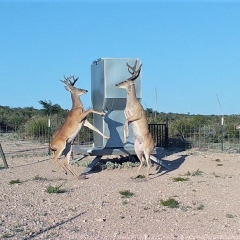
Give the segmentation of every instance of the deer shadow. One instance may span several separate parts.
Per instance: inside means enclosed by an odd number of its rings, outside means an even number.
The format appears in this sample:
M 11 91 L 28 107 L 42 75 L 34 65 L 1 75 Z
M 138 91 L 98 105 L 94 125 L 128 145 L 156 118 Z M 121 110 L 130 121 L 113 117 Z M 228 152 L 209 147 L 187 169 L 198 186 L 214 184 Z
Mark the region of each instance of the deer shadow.
M 105 114 L 104 121 L 107 123 L 109 131 L 110 139 L 108 139 L 106 144 L 105 147 L 105 148 L 112 149 L 112 153 L 114 149 L 118 149 L 125 153 L 125 154 L 130 155 L 130 153 L 126 150 L 122 140 L 117 129 L 118 128 L 124 125 L 122 122 L 119 122 L 112 119 L 108 116 L 111 114 L 111 111 L 109 111 Z M 119 147 L 116 147 L 116 145 L 119 145 Z M 128 144 L 131 144 L 129 141 Z
M 174 153 L 178 153 L 175 151 L 176 152 L 165 150 L 157 154 L 157 157 L 168 167 L 167 169 L 163 167 L 159 167 L 158 172 L 155 174 L 158 174 L 158 176 L 161 176 L 170 172 L 177 170 L 184 162 L 186 160 L 187 154 L 180 155 L 174 160 L 165 160 L 161 159 L 164 158 L 174 154 Z

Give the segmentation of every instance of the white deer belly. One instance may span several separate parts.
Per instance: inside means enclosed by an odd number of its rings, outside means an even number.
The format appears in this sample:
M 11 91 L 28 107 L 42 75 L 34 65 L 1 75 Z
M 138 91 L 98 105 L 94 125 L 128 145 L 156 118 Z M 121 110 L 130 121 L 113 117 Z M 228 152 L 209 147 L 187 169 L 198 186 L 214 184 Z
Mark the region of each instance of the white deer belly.
M 74 140 L 81 129 L 84 123 L 84 121 L 80 122 L 78 126 L 75 130 L 69 137 L 67 141 L 70 142 L 72 142 Z
M 138 125 L 136 121 L 135 121 L 130 124 L 132 124 L 133 132 L 136 138 L 137 138 L 140 143 L 144 142 L 143 141 L 143 138 L 141 130 Z

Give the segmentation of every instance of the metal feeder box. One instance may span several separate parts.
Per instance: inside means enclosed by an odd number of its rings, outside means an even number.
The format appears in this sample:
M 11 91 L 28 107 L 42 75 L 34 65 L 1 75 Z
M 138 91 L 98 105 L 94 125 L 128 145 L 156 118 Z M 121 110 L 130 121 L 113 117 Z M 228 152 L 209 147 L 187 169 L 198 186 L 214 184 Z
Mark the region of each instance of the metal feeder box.
M 130 132 L 127 144 L 123 144 L 123 127 L 125 122 L 125 118 L 124 111 L 126 104 L 126 90 L 118 88 L 115 85 L 120 82 L 125 80 L 131 76 L 126 65 L 126 62 L 132 66 L 133 66 L 136 60 L 138 60 L 138 64 L 142 64 L 139 59 L 128 58 L 116 59 L 105 58 L 101 58 L 93 62 L 91 66 L 91 93 L 93 109 L 99 111 L 105 110 L 106 114 L 105 118 L 101 116 L 94 113 L 94 126 L 98 128 L 104 135 L 110 136 L 109 140 L 102 138 L 98 133 L 94 132 L 94 147 L 107 148 L 115 148 L 128 147 L 133 145 L 134 141 L 134 137 L 131 126 L 129 127 Z M 142 96 L 141 87 L 141 73 L 136 82 L 136 92 L 137 98 L 141 101 Z

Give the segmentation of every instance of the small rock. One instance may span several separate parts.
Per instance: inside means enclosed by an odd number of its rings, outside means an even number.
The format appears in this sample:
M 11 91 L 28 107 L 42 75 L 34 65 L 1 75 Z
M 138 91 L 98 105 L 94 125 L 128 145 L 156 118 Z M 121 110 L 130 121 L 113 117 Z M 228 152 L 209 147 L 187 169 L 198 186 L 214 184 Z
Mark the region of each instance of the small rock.
M 99 218 L 95 220 L 98 222 L 105 222 L 107 220 L 104 218 Z

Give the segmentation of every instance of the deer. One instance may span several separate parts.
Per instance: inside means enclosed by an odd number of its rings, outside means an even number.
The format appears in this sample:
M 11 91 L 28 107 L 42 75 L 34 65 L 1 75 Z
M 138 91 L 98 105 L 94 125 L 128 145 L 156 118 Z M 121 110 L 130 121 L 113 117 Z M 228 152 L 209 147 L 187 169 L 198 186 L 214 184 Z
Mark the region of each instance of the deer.
M 88 122 L 87 117 L 88 113 L 93 113 L 98 114 L 104 116 L 106 113 L 97 111 L 90 109 L 85 111 L 81 99 L 80 101 L 80 96 L 88 92 L 88 91 L 83 89 L 77 88 L 73 86 L 78 79 L 74 79 L 74 75 L 67 78 L 64 76 L 65 80 L 59 80 L 65 84 L 65 89 L 71 93 L 72 103 L 72 107 L 68 114 L 66 119 L 64 123 L 60 129 L 56 131 L 50 143 L 50 150 L 54 151 L 53 160 L 61 169 L 66 175 L 68 170 L 72 175 L 77 176 L 77 174 L 70 168 L 69 163 L 72 150 L 72 145 L 75 138 L 81 129 L 83 125 L 94 131 L 100 134 L 103 138 L 109 139 L 109 137 L 100 132 L 98 129 Z M 62 153 L 65 155 L 64 165 L 61 164 L 58 159 Z M 73 82 L 70 81 L 71 78 L 73 78 Z
M 124 132 L 123 130 L 124 136 L 123 143 L 125 144 L 129 135 L 129 124 L 131 123 L 133 131 L 135 137 L 134 148 L 136 154 L 140 161 L 140 165 L 137 171 L 137 176 L 145 161 L 144 156 L 146 160 L 147 166 L 147 170 L 146 179 L 149 180 L 149 173 L 151 166 L 151 158 L 155 158 L 154 156 L 150 156 L 155 147 L 155 143 L 151 134 L 149 131 L 148 126 L 147 118 L 144 109 L 139 101 L 136 96 L 135 84 L 135 80 L 139 77 L 142 65 L 142 63 L 136 71 L 137 60 L 132 68 L 127 62 L 128 71 L 132 76 L 123 81 L 115 85 L 118 88 L 126 89 L 127 93 L 126 106 L 124 110 L 124 114 L 126 119 L 124 126 Z

